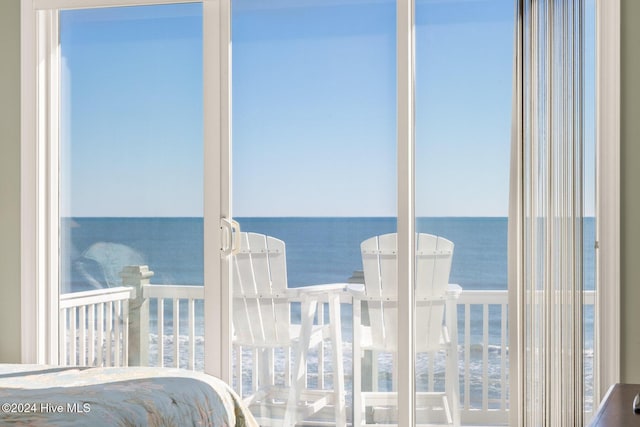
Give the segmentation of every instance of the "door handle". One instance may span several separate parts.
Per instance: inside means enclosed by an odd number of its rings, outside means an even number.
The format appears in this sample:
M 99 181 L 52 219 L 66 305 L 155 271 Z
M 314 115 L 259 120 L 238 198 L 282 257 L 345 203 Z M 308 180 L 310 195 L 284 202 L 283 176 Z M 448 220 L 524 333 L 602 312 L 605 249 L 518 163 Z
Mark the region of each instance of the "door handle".
M 241 230 L 240 225 L 236 220 L 225 218 L 221 218 L 220 222 L 221 234 L 221 256 L 224 257 L 237 254 L 240 250 L 241 246 L 241 235 L 240 237 Z

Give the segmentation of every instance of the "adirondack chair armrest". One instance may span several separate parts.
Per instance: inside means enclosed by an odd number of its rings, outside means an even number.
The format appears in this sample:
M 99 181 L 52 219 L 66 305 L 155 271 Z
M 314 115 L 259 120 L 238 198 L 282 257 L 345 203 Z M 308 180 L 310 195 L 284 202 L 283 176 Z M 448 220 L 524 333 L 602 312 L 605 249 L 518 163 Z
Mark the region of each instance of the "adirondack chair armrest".
M 274 301 L 279 302 L 285 302 L 290 299 L 290 295 L 286 292 L 264 293 L 259 292 L 257 293 L 251 293 L 248 292 L 244 293 L 234 293 L 233 298 L 244 298 L 255 299 L 268 298 Z
M 349 283 L 346 291 L 354 297 L 356 298 L 360 298 L 364 296 L 365 292 L 365 288 L 364 283 Z
M 363 299 L 367 299 L 365 296 L 365 289 L 364 284 L 358 283 L 349 283 L 347 286 L 346 292 L 351 294 L 354 298 Z M 462 292 L 462 287 L 457 284 L 449 284 L 446 293 L 446 299 L 458 299 Z M 382 300 L 386 300 L 391 298 L 383 297 L 374 297 L 371 299 Z
M 349 284 L 345 283 L 333 283 L 331 284 L 321 284 L 304 286 L 296 288 L 287 288 L 287 293 L 290 298 L 297 299 L 310 296 L 315 297 L 326 295 L 332 295 L 338 293 L 344 293 L 348 290 Z

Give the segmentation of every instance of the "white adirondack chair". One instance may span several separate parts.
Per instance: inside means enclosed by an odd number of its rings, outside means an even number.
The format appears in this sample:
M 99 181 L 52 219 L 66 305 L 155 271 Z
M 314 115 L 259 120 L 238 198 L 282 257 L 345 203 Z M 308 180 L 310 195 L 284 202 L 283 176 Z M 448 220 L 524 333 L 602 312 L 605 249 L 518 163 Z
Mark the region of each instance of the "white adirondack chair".
M 327 297 L 332 287 L 323 285 L 304 288 L 288 289 L 287 282 L 285 246 L 283 241 L 262 234 L 241 232 L 241 250 L 233 257 L 233 310 L 234 346 L 236 353 L 236 368 L 237 388 L 261 425 L 293 426 L 297 423 L 320 415 L 320 411 L 333 408 L 333 418 L 337 426 L 346 426 L 341 337 L 338 324 L 312 324 L 320 301 L 328 302 L 333 314 L 339 316 L 339 295 L 332 299 Z M 312 348 L 321 346 L 326 339 L 332 339 L 333 369 L 333 388 L 328 390 L 317 387 L 313 389 L 306 386 L 307 351 Z M 242 349 L 252 349 L 252 386 L 250 391 L 242 390 L 243 358 Z M 301 303 L 301 324 L 291 324 L 291 303 L 293 298 Z M 284 371 L 278 379 L 275 371 L 276 349 L 284 353 Z M 295 365 L 291 376 L 290 362 L 293 352 Z M 317 379 L 320 386 L 325 382 L 321 379 Z
M 360 301 L 354 301 L 354 426 L 367 425 L 367 417 L 377 424 L 395 425 L 397 418 L 396 367 L 394 360 L 392 377 L 393 383 L 391 391 L 378 391 L 378 354 L 390 353 L 395 360 L 397 349 L 397 244 L 396 233 L 367 238 L 361 245 L 364 274 L 364 294 L 361 299 L 366 305 L 369 321 L 367 325 L 362 322 Z M 416 418 L 418 425 L 433 424 L 459 425 L 459 382 L 458 378 L 456 301 L 461 287 L 448 284 L 454 245 L 447 239 L 427 234 L 417 234 L 415 307 L 416 325 L 416 354 L 428 353 L 432 356 L 438 352 L 446 352 L 445 392 L 416 392 Z M 364 351 L 370 351 L 371 382 L 366 391 L 361 389 L 360 372 Z M 445 323 L 445 305 L 447 314 Z

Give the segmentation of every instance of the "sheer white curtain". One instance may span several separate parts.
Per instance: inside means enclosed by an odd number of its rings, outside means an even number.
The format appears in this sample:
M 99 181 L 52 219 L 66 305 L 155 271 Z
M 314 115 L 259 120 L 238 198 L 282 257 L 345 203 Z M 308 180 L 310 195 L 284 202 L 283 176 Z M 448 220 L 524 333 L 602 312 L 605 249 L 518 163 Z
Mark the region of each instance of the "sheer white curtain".
M 583 101 L 583 0 L 519 0 L 518 14 L 515 112 L 514 133 L 510 237 L 512 262 L 510 275 L 516 321 L 511 343 L 518 347 L 517 374 L 512 386 L 511 397 L 517 425 L 532 426 L 581 426 L 583 422 L 583 358 L 582 315 L 583 281 L 582 273 L 583 171 L 582 105 Z

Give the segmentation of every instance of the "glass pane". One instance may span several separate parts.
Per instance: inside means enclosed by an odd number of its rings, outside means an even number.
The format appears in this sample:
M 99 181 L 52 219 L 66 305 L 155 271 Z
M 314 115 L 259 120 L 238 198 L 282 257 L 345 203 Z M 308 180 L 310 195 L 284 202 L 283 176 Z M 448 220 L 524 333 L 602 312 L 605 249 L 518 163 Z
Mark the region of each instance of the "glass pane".
M 595 43 L 596 11 L 595 0 L 586 0 L 584 4 L 584 88 L 584 117 L 583 121 L 584 143 L 584 188 L 583 259 L 585 296 L 583 309 L 584 335 L 584 399 L 585 423 L 589 422 L 596 408 L 594 404 L 594 383 L 597 373 L 594 369 L 598 366 L 594 362 L 595 350 L 594 344 L 595 340 L 594 318 L 595 318 L 596 261 L 596 220 L 595 216 L 596 208 L 596 177 L 595 110 L 595 58 L 596 54 Z
M 63 364 L 115 365 L 124 363 L 127 315 L 132 325 L 128 331 L 129 363 L 203 368 L 203 306 L 201 297 L 192 305 L 183 300 L 175 304 L 173 298 L 184 297 L 184 285 L 194 285 L 202 289 L 203 279 L 202 6 L 198 4 L 171 5 L 62 11 L 60 15 L 61 76 L 60 189 L 60 303 L 70 307 L 61 313 L 61 360 Z M 141 286 L 172 285 L 166 291 L 164 304 L 158 304 L 157 292 L 150 290 L 143 300 Z M 128 300 L 128 295 L 113 294 L 115 289 L 122 286 L 136 288 L 137 299 Z M 91 304 L 78 298 L 82 291 L 98 297 L 100 304 Z
M 242 396 L 257 396 L 250 409 L 262 420 L 282 418 L 287 409 L 289 376 L 301 354 L 308 357 L 306 375 L 304 369 L 293 398 L 295 405 L 309 406 L 319 388 L 331 403 L 305 418 L 307 422 L 349 420 L 364 413 L 368 420 L 384 418 L 389 411 L 381 409 L 353 407 L 363 392 L 377 390 L 393 397 L 395 336 L 394 304 L 375 301 L 374 281 L 363 268 L 362 241 L 396 231 L 396 6 L 392 0 L 334 2 L 267 0 L 235 0 L 233 4 L 233 214 L 242 226 L 243 248 L 233 261 L 235 387 Z M 323 327 L 329 328 L 323 346 L 299 349 L 296 342 L 312 337 Z M 300 333 L 300 325 L 320 315 L 311 331 Z M 331 312 L 331 300 L 342 297 L 341 313 Z M 387 256 L 388 280 L 392 280 L 395 257 Z M 316 294 L 308 285 L 337 284 Z M 393 301 L 396 283 L 390 282 L 383 289 Z M 361 305 L 359 299 L 365 295 L 363 281 L 372 300 Z M 345 415 L 340 408 L 341 390 L 346 390 Z M 388 331 L 384 344 L 372 331 Z M 362 345 L 353 358 L 352 342 Z M 392 239 L 387 239 L 388 255 L 394 249 Z M 356 289 L 352 292 L 344 291 L 348 281 Z M 379 262 L 376 254 L 368 253 L 371 262 Z M 312 307 L 316 302 L 323 306 L 314 313 Z M 355 341 L 354 333 L 368 336 Z M 361 311 L 361 320 L 351 321 Z M 268 391 L 261 397 L 255 390 Z
M 416 0 L 416 229 L 419 234 L 416 263 L 416 422 L 442 423 L 448 417 L 462 416 L 462 423 L 476 423 L 481 415 L 484 424 L 508 424 L 507 233 L 511 139 L 514 26 L 514 2 L 510 0 L 448 1 Z M 450 414 L 444 408 L 442 396 L 447 398 Z M 430 397 L 429 392 L 443 393 L 438 398 Z M 491 298 L 484 298 L 484 291 L 491 291 Z M 475 411 L 470 418 L 464 416 L 471 410 Z M 443 322 L 450 337 L 442 329 Z

